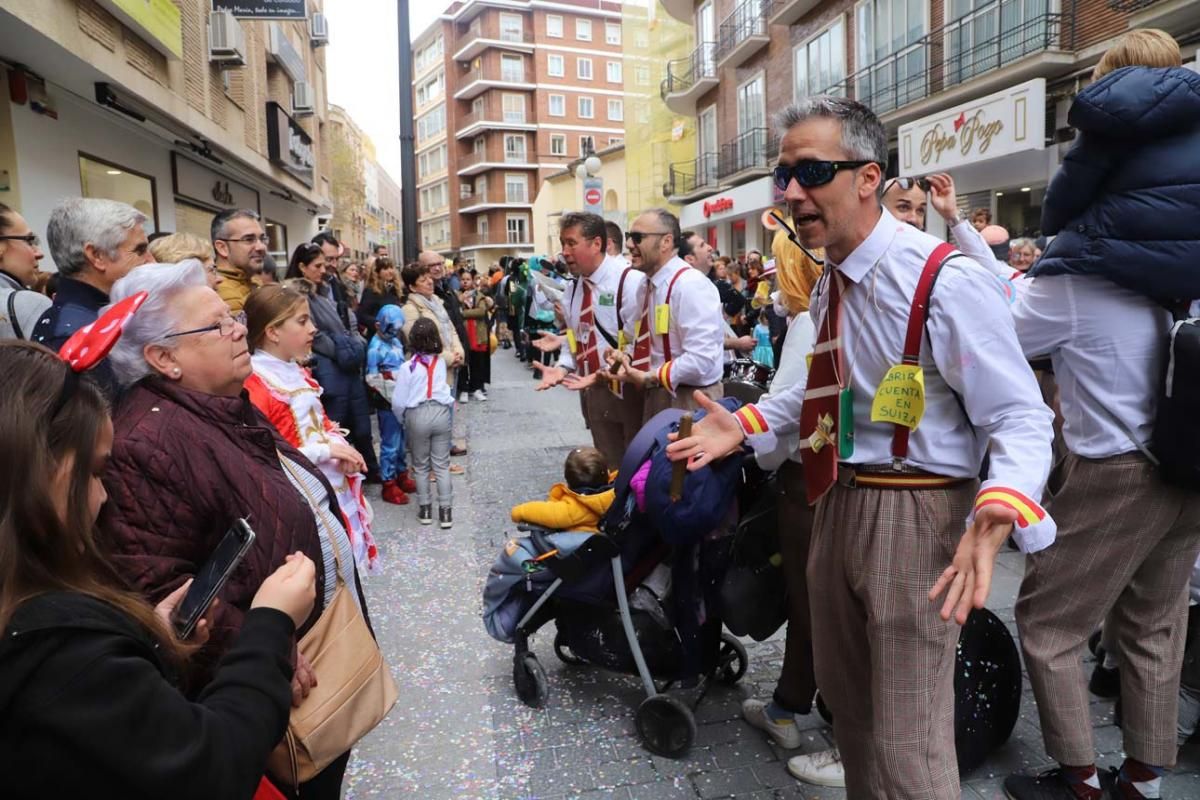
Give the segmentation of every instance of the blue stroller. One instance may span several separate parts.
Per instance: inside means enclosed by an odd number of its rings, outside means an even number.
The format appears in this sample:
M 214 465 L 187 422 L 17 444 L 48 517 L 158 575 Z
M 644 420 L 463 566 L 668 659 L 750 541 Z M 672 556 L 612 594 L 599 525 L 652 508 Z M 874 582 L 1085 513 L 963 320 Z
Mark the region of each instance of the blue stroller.
M 551 619 L 556 623 L 554 650 L 560 661 L 575 665 L 589 664 L 640 677 L 646 696 L 637 709 L 635 723 L 644 747 L 655 754 L 678 759 L 688 751 L 696 736 L 694 710 L 715 680 L 732 685 L 741 679 L 749 666 L 746 650 L 736 638 L 722 631 L 718 597 L 736 521 L 734 496 L 747 480 L 737 459 L 730 459 L 721 482 L 728 485 L 726 513 L 710 521 L 707 534 L 689 543 L 657 530 L 647 514 L 639 511 L 629 482 L 641 466 L 657 453 L 662 464 L 667 433 L 676 428 L 683 411 L 669 409 L 655 416 L 641 430 L 624 454 L 615 485 L 615 501 L 600 522 L 600 533 L 552 531 L 523 526 L 530 536 L 509 541 L 491 570 L 484 591 L 484 622 L 493 638 L 514 644 L 513 678 L 518 697 L 529 707 L 544 707 L 550 686 L 544 669 L 529 647 L 529 638 Z M 700 690 L 691 705 L 669 690 L 674 687 Z

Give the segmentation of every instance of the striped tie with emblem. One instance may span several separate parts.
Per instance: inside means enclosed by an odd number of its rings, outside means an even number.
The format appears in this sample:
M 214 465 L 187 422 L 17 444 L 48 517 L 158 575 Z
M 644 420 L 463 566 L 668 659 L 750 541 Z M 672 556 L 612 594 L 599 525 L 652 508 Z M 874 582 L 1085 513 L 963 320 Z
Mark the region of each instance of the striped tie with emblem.
M 583 291 L 579 319 L 579 327 L 581 335 L 586 340 L 582 342 L 582 350 L 577 361 L 579 374 L 584 377 L 600 371 L 600 361 L 598 349 L 598 337 L 596 332 L 592 297 L 593 286 L 591 281 L 586 278 L 582 278 Z
M 813 504 L 830 489 L 836 480 L 838 464 L 838 433 L 839 393 L 848 380 L 842 362 L 840 328 L 840 301 L 846 289 L 842 276 L 835 269 L 828 282 L 828 300 L 809 370 L 800 417 L 801 454 L 808 502 Z
M 650 313 L 654 292 L 654 286 L 648 279 L 644 286 L 645 294 L 641 317 L 637 327 L 631 367 L 638 370 L 645 371 L 649 370 L 651 354 L 651 324 Z

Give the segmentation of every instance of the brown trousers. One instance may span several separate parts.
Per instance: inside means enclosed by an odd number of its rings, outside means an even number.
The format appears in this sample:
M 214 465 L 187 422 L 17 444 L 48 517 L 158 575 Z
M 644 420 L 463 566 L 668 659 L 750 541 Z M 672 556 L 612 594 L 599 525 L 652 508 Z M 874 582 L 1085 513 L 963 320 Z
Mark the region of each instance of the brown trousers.
M 1085 765 L 1095 762 L 1088 694 L 1080 659 L 1088 638 L 1106 616 L 1120 657 L 1124 745 L 1127 755 L 1152 765 L 1168 767 L 1175 763 L 1178 690 L 1186 628 L 1188 579 L 1200 548 L 1200 494 L 1162 484 L 1152 465 L 1136 452 L 1094 461 L 1070 454 L 1063 465 L 1063 482 L 1050 507 L 1058 525 L 1057 540 L 1049 548 L 1029 555 L 1015 613 L 1029 676 L 1036 698 L 1047 753 L 1062 764 Z
M 617 397 L 605 386 L 594 386 L 583 392 L 581 397 L 584 407 L 584 415 L 591 432 L 594 446 L 604 454 L 610 469 L 618 469 L 624 452 L 640 428 L 643 403 L 642 393 L 631 386 L 624 387 L 624 397 Z
M 700 387 L 685 385 L 678 386 L 674 396 L 664 388 L 658 387 L 647 390 L 644 394 L 644 402 L 641 421 L 643 425 L 656 414 L 669 408 L 673 408 L 694 411 L 699 408 L 692 393 L 697 389 L 712 399 L 717 400 L 724 396 L 722 383 L 718 382 L 707 386 Z
M 926 594 L 950 562 L 965 528 L 964 522 L 976 494 L 977 482 L 967 481 L 950 488 L 921 490 L 834 487 L 817 504 L 807 572 L 812 610 L 813 644 L 817 682 L 835 720 L 834 733 L 845 768 L 847 797 L 856 800 L 959 800 L 960 792 L 954 743 L 953 684 L 958 626 L 939 617 L 940 606 L 929 601 Z
M 787 594 L 787 625 L 783 665 L 773 698 L 778 705 L 795 713 L 809 713 L 817 687 L 813 659 L 812 628 L 807 570 L 814 512 L 807 503 L 801 463 L 788 460 L 777 471 L 779 490 L 777 514 L 781 558 Z

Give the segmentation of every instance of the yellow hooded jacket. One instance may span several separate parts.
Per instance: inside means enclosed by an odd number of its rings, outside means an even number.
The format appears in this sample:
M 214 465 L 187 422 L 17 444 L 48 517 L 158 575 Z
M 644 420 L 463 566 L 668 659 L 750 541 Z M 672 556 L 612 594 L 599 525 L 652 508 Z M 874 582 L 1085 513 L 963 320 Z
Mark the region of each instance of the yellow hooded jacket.
M 597 531 L 598 519 L 608 510 L 615 498 L 615 490 L 611 489 L 594 494 L 580 494 L 572 490 L 564 483 L 553 484 L 546 501 L 533 501 L 517 505 L 512 509 L 511 516 L 514 522 L 523 522 L 558 531 Z

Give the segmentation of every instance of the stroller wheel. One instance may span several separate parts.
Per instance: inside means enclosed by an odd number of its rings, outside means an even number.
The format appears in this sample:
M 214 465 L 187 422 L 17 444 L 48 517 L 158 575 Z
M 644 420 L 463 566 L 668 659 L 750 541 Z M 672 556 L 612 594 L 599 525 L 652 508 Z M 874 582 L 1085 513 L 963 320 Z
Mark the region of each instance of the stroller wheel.
M 696 722 L 691 709 L 675 697 L 664 693 L 647 698 L 641 703 L 636 713 L 635 721 L 638 732 L 645 748 L 655 755 L 671 758 L 679 758 L 687 753 L 694 741 L 696 734 Z
M 533 708 L 541 708 L 545 706 L 549 693 L 548 680 L 544 670 L 534 653 L 525 652 L 514 657 L 513 676 L 515 688 L 519 699 L 526 705 Z
M 748 667 L 748 654 L 743 644 L 730 634 L 722 632 L 718 660 L 717 679 L 727 685 L 735 685 L 745 674 Z
M 575 655 L 569 648 L 561 632 L 557 632 L 554 641 L 554 651 L 559 660 L 566 664 L 573 666 L 585 665 L 587 662 L 583 659 Z

